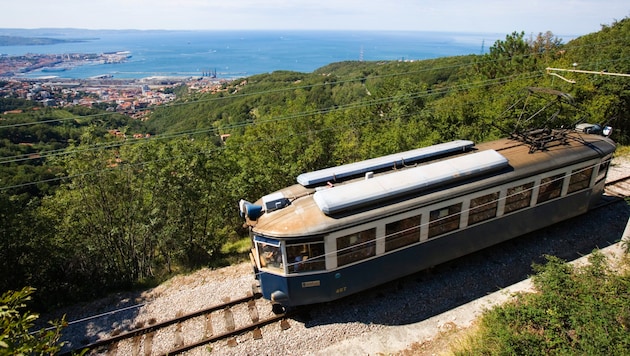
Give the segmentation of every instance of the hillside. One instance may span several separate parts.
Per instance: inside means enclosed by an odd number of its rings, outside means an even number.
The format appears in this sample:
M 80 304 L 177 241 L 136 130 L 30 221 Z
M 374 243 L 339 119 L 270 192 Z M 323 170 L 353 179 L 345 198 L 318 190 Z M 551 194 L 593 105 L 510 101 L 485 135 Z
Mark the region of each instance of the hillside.
M 42 45 L 49 45 L 62 43 L 73 42 L 78 42 L 83 40 L 69 40 L 52 38 L 42 37 L 30 37 L 10 36 L 0 35 L 0 46 L 19 46 Z
M 546 68 L 574 68 L 630 74 L 630 19 L 625 19 L 563 45 L 551 32 L 528 38 L 516 31 L 492 46 L 488 54 L 410 62 L 394 61 L 333 63 L 308 74 L 284 71 L 252 76 L 228 83 L 217 93 L 190 92 L 173 104 L 156 109 L 146 122 L 131 121 L 92 108 L 27 110 L 16 116 L 0 116 L 0 148 L 6 157 L 51 151 L 47 157 L 31 157 L 23 162 L 12 159 L 0 168 L 2 187 L 0 191 L 0 264 L 6 272 L 0 280 L 0 290 L 19 289 L 27 284 L 38 288 L 35 298 L 42 308 L 96 297 L 111 291 L 155 284 L 170 276 L 204 266 L 226 265 L 238 257 L 221 250 L 246 235 L 236 204 L 241 198 L 254 199 L 293 182 L 299 173 L 456 139 L 467 139 L 479 142 L 502 136 L 515 128 L 570 125 L 578 120 L 614 126 L 613 137 L 619 144 L 630 145 L 630 81 L 623 77 L 564 73 L 563 78 L 576 80 L 575 85 L 547 73 Z M 531 98 L 534 112 L 544 105 L 527 87 L 550 88 L 571 94 L 577 103 L 556 114 L 554 121 L 518 122 L 519 114 L 513 105 L 518 99 Z M 107 129 L 125 130 L 132 125 L 146 125 L 153 139 L 130 142 L 107 135 Z

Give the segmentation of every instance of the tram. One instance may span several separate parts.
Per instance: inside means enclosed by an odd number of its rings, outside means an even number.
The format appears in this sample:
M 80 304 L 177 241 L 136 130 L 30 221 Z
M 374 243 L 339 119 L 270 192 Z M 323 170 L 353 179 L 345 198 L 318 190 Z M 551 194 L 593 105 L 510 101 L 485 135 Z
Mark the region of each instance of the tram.
M 465 140 L 459 140 L 298 175 L 296 184 L 264 196 L 253 204 L 241 199 L 239 209 L 249 228 L 253 246 L 250 255 L 262 295 L 273 302 L 275 311 L 294 306 L 328 302 L 356 293 L 582 214 L 597 204 L 604 190 L 607 173 L 616 145 L 597 125 L 583 124 L 569 129 L 545 130 L 530 133 L 527 140 L 511 137 L 479 144 Z

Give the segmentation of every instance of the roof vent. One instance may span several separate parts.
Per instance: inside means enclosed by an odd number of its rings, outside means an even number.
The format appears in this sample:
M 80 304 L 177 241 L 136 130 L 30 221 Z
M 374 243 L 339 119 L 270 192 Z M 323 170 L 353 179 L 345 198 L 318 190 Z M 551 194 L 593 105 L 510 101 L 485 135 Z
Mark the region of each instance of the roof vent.
M 291 204 L 290 203 L 289 199 L 285 197 L 281 192 L 277 192 L 262 197 L 263 204 L 264 208 L 267 212 L 270 212 L 281 209 Z

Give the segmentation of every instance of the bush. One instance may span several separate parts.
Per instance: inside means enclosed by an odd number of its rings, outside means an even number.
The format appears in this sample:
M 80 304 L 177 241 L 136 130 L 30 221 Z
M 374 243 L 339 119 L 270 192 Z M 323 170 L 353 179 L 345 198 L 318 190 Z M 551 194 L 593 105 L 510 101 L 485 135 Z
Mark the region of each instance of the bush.
M 627 272 L 617 273 L 611 270 L 601 252 L 595 251 L 589 259 L 590 265 L 579 267 L 574 267 L 555 257 L 547 256 L 548 263 L 544 266 L 535 266 L 537 273 L 532 279 L 537 292 L 518 294 L 514 301 L 488 311 L 481 317 L 479 331 L 469 339 L 468 343 L 455 352 L 456 355 L 481 354 L 489 355 L 506 354 L 532 355 L 567 354 L 596 355 L 618 355 L 627 354 L 630 346 L 630 277 Z
M 61 334 L 60 332 L 65 323 L 64 319 L 57 322 L 51 322 L 52 327 L 47 330 L 43 330 L 33 333 L 30 332 L 38 315 L 34 314 L 27 310 L 23 310 L 26 306 L 26 302 L 30 300 L 34 289 L 29 287 L 26 287 L 19 291 L 9 291 L 4 293 L 0 298 L 0 355 L 50 355 L 57 354 L 61 349 L 64 344 L 59 342 Z

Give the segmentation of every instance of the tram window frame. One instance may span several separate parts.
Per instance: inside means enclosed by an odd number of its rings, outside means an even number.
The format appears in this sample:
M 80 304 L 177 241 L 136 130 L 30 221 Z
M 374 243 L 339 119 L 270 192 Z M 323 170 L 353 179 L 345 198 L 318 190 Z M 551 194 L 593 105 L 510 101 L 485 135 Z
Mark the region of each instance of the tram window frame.
M 432 238 L 453 231 L 460 229 L 460 225 L 462 206 L 462 202 L 454 204 L 434 210 L 429 212 L 429 231 L 428 238 Z
M 472 225 L 477 224 L 482 222 L 496 217 L 498 212 L 498 204 L 500 195 L 499 191 L 491 193 L 474 198 L 473 197 L 470 201 L 469 213 L 468 218 L 468 226 Z
M 385 252 L 392 251 L 412 244 L 420 241 L 421 214 L 418 215 L 399 220 L 386 224 Z
M 572 170 L 571 174 L 567 193 L 569 194 L 575 192 L 585 189 L 589 187 L 592 176 L 594 170 L 592 166 L 585 168 L 584 167 Z
M 505 201 L 504 213 L 509 213 L 524 209 L 531 205 L 531 200 L 533 192 L 534 181 L 522 184 L 508 188 Z
M 301 241 L 297 243 L 287 243 L 286 247 L 288 274 L 326 270 L 325 254 L 325 247 L 323 239 L 316 241 Z
M 368 258 L 375 256 L 376 228 L 371 228 L 369 229 L 346 235 L 336 238 L 337 256 L 337 266 L 342 266 Z
M 562 173 L 547 177 L 541 179 L 537 199 L 537 204 L 538 204 L 560 197 L 561 195 L 564 181 L 565 173 Z

